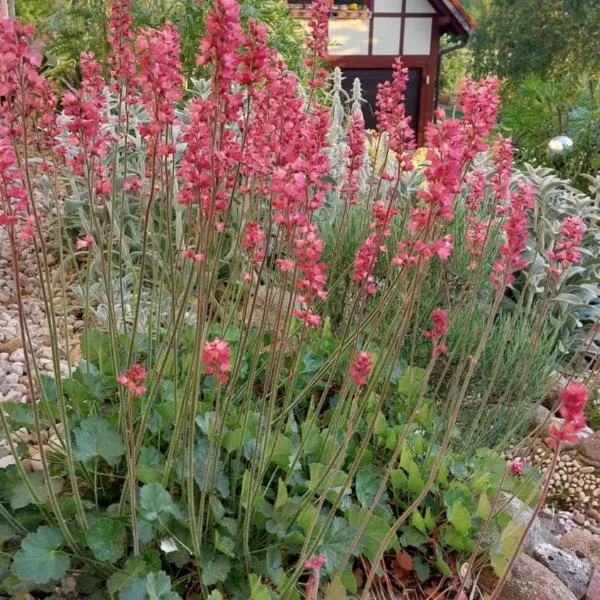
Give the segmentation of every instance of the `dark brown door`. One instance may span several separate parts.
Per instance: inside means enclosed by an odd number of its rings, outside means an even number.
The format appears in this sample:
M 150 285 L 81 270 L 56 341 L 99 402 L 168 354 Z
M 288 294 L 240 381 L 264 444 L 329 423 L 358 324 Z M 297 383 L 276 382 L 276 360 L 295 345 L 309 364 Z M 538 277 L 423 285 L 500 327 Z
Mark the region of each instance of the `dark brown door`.
M 343 86 L 349 93 L 352 89 L 354 78 L 360 78 L 363 93 L 363 97 L 366 101 L 363 107 L 363 111 L 366 127 L 372 129 L 376 128 L 376 120 L 375 116 L 377 87 L 378 84 L 391 79 L 392 75 L 392 69 L 359 69 L 343 68 L 342 72 L 344 77 Z M 416 134 L 418 133 L 419 115 L 419 109 L 421 90 L 422 70 L 418 68 L 409 68 L 409 80 L 405 97 L 406 114 L 411 117 L 411 125 Z

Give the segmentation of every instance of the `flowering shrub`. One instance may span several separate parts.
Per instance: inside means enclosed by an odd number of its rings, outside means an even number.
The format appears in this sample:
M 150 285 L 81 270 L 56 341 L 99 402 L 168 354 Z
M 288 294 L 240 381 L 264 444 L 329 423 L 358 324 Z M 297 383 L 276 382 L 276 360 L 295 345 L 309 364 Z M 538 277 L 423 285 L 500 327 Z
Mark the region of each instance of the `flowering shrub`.
M 492 143 L 493 172 L 483 174 L 476 158 L 487 149 L 498 103 L 496 79 L 464 82 L 461 120 L 441 119 L 427 127 L 426 168 L 414 174 L 412 133 L 402 103 L 407 73 L 397 61 L 391 83 L 381 86 L 378 103 L 380 144 L 368 176 L 364 122 L 354 111 L 347 118 L 347 152 L 332 148 L 331 111 L 320 103 L 325 76 L 318 62 L 326 47 L 325 2 L 318 0 L 313 8 L 309 90 L 305 91 L 277 53 L 267 46 L 265 28 L 253 20 L 243 29 L 235 0 L 216 0 L 195 60 L 211 74 L 184 98 L 177 28 L 131 30 L 126 0 L 112 7 L 110 80 L 105 81 L 93 54 L 81 55 L 82 88 L 62 94 L 60 115 L 52 86 L 38 74 L 39 61 L 29 44 L 30 30 L 13 21 L 1 21 L 0 95 L 0 224 L 11 249 L 29 384 L 39 397 L 26 412 L 19 405 L 3 404 L 0 420 L 16 463 L 0 473 L 0 511 L 8 526 L 2 538 L 8 558 L 0 584 L 6 591 L 47 589 L 69 572 L 77 572 L 81 594 L 104 587 L 120 597 L 287 598 L 318 597 L 321 582 L 356 593 L 355 565 L 365 572 L 364 599 L 375 579 L 401 562 L 401 577 L 427 584 L 456 576 L 460 557 L 484 555 L 501 574 L 519 540 L 515 523 L 506 524 L 499 499 L 501 490 L 531 496 L 537 482 L 533 473 L 508 472 L 503 459 L 487 449 L 467 457 L 451 446 L 460 435 L 459 418 L 490 340 L 507 338 L 497 323 L 505 295 L 528 262 L 523 258 L 532 193 L 525 185 L 510 186 L 511 146 L 502 137 Z M 32 244 L 37 257 L 57 377 L 36 379 L 35 357 L 28 347 L 26 313 L 20 293 L 20 254 L 24 244 Z M 62 326 L 69 307 L 55 310 L 46 248 L 51 244 L 76 267 L 85 332 L 77 341 L 84 359 L 60 376 Z M 32 430 L 40 457 L 40 471 L 27 472 L 11 433 L 23 424 Z M 553 256 L 561 263 L 577 259 L 577 228 L 568 223 Z M 64 184 L 77 211 L 76 222 L 64 220 L 59 195 Z M 333 240 L 323 213 L 336 204 L 340 220 Z M 58 214 L 53 222 L 36 195 L 46 189 Z M 457 253 L 466 266 L 459 281 L 446 279 Z M 580 403 L 564 402 L 574 427 L 581 426 Z M 474 327 L 461 329 L 456 323 L 482 312 Z M 520 382 L 531 376 L 531 359 L 520 365 Z M 435 279 L 448 284 L 443 293 L 428 294 Z M 546 311 L 534 317 L 541 340 Z

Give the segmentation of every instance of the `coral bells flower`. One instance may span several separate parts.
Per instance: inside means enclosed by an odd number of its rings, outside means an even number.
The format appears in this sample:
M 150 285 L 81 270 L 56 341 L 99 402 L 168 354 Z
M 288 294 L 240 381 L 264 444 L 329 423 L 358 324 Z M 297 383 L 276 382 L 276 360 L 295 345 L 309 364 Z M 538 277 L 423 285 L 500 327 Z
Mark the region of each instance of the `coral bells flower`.
M 515 459 L 507 462 L 507 466 L 510 474 L 515 475 L 521 475 L 524 471 L 524 463 L 519 459 Z
M 348 141 L 347 139 L 348 149 L 346 153 L 346 158 L 348 162 L 344 182 L 341 193 L 346 199 L 348 205 L 356 205 L 358 198 L 360 173 L 364 163 L 365 145 L 365 128 L 363 116 L 361 110 L 355 110 L 353 114 L 347 129 Z
M 519 182 L 517 192 L 512 195 L 510 215 L 503 227 L 505 241 L 500 247 L 499 251 L 501 255 L 492 265 L 493 272 L 490 276 L 491 281 L 498 286 L 504 286 L 511 285 L 515 279 L 514 272 L 527 266 L 527 260 L 523 258 L 522 254 L 526 248 L 528 222 L 526 210 L 533 208 L 533 190 L 522 182 Z
M 411 171 L 413 166 L 409 151 L 415 148 L 414 133 L 410 125 L 410 117 L 405 114 L 404 96 L 408 82 L 408 69 L 402 67 L 401 59 L 396 58 L 393 67 L 393 75 L 392 80 L 378 85 L 376 104 L 377 108 L 376 112 L 378 129 L 380 133 L 387 132 L 389 136 L 389 148 L 395 153 L 401 167 L 405 171 Z
M 305 593 L 306 591 L 306 597 L 310 600 L 316 600 L 318 596 L 319 583 L 321 571 L 326 562 L 326 555 L 314 555 L 305 562 L 305 568 L 312 572 L 306 584 Z
M 478 152 L 484 151 L 488 148 L 487 139 L 495 124 L 500 98 L 498 94 L 499 81 L 496 76 L 474 82 L 469 78 L 465 79 L 460 91 L 460 108 L 463 113 L 461 123 L 467 134 L 467 143 L 466 158 L 473 159 Z
M 513 164 L 513 148 L 511 138 L 505 138 L 499 134 L 496 138 L 492 146 L 492 159 L 495 165 L 495 171 L 491 179 L 492 188 L 498 200 L 504 200 L 509 198 L 509 185 Z
M 585 420 L 583 412 L 588 399 L 589 393 L 588 388 L 584 385 L 578 384 L 571 382 L 560 392 L 559 397 L 561 401 L 560 413 L 563 418 L 568 421 L 580 423 L 582 428 L 585 427 Z
M 132 23 L 131 14 L 132 0 L 117 0 L 111 6 L 111 13 L 108 30 L 108 41 L 110 49 L 108 60 L 111 71 L 111 75 L 115 82 L 111 89 L 117 93 L 124 92 L 127 103 L 134 104 L 136 99 L 134 95 L 135 89 L 134 79 L 136 72 L 134 48 L 134 34 L 131 27 Z
M 366 351 L 360 351 L 349 370 L 349 375 L 358 387 L 366 386 L 373 369 L 372 359 L 372 354 Z
M 180 56 L 180 48 L 179 35 L 176 27 L 170 23 L 166 23 L 161 30 L 149 28 L 140 30 L 135 46 L 140 69 L 135 80 L 141 91 L 141 99 L 146 108 L 151 123 L 139 125 L 139 130 L 143 137 L 151 138 L 163 131 L 166 126 L 171 125 L 176 121 L 174 103 L 183 98 Z
M 92 246 L 94 242 L 94 239 L 92 235 L 88 234 L 87 234 L 82 238 L 80 238 L 76 240 L 76 248 L 77 250 L 81 250 L 86 249 Z
M 194 252 L 190 250 L 185 250 L 181 252 L 181 256 L 183 259 L 187 259 L 192 260 L 195 262 L 202 262 L 205 258 L 205 254 L 201 252 Z
M 438 343 L 440 339 L 441 339 L 446 335 L 449 323 L 446 311 L 438 308 L 433 310 L 430 317 L 434 327 L 430 330 L 424 332 L 424 337 L 432 341 L 434 345 L 433 352 L 434 354 L 443 353 L 448 347 L 443 343 Z
M 585 227 L 583 220 L 575 216 L 565 218 L 559 232 L 559 238 L 554 247 L 554 249 L 547 252 L 548 257 L 557 264 L 550 267 L 549 271 L 553 274 L 560 276 L 566 268 L 573 264 L 580 262 L 582 257 L 580 252 L 581 242 L 584 233 Z
M 204 348 L 202 358 L 205 368 L 205 372 L 210 375 L 215 375 L 220 383 L 227 381 L 228 377 L 227 373 L 231 370 L 230 357 L 230 348 L 228 342 L 216 337 L 212 342 L 206 342 Z
M 325 565 L 326 561 L 326 555 L 316 555 L 308 559 L 305 563 L 305 567 L 307 570 L 320 571 L 323 566 Z
M 318 60 L 326 58 L 327 52 L 329 24 L 329 8 L 327 0 L 313 0 L 311 7 L 308 25 L 311 32 L 307 39 L 306 43 L 309 55 L 305 62 L 307 67 L 313 67 L 313 76 L 309 84 L 313 88 L 321 85 L 324 81 L 327 74 L 326 70 L 316 68 Z
M 248 252 L 251 264 L 259 264 L 263 259 L 265 255 L 265 233 L 258 222 L 252 221 L 247 224 L 241 244 L 242 248 Z
M 578 384 L 571 382 L 560 392 L 559 397 L 561 401 L 560 413 L 564 420 L 564 424 L 560 427 L 555 425 L 549 426 L 547 443 L 552 447 L 556 448 L 559 443 L 564 442 L 568 442 L 573 443 L 578 441 L 578 434 L 586 425 L 584 411 L 589 395 L 589 389 L 584 385 Z
M 118 375 L 117 382 L 127 389 L 132 397 L 138 397 L 142 395 L 146 392 L 146 388 L 142 384 L 146 377 L 146 373 L 143 367 L 138 364 L 133 364 L 124 374 Z

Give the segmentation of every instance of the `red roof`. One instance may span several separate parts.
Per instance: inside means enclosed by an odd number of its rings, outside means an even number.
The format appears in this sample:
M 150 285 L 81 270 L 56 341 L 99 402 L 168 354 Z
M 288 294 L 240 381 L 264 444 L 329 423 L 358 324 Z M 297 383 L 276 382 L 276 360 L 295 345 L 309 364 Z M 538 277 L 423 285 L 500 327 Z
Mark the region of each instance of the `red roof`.
M 466 10 L 461 4 L 459 0 L 450 0 L 452 4 L 461 15 L 467 22 L 471 28 L 471 29 L 475 29 L 476 25 Z
M 476 27 L 474 22 L 466 10 L 461 4 L 460 0 L 442 0 L 443 4 L 445 5 L 454 21 L 456 26 L 466 35 L 470 35 Z

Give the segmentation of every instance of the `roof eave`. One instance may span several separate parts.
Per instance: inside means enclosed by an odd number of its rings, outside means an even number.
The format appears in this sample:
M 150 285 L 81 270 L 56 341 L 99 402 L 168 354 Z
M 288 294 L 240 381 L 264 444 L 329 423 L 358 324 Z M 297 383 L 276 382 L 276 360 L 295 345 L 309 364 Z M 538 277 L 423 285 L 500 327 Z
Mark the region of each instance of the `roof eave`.
M 475 28 L 475 24 L 466 11 L 457 0 L 442 0 L 448 10 L 453 18 L 454 23 L 452 28 L 456 34 L 462 37 L 469 37 L 473 32 Z

